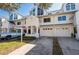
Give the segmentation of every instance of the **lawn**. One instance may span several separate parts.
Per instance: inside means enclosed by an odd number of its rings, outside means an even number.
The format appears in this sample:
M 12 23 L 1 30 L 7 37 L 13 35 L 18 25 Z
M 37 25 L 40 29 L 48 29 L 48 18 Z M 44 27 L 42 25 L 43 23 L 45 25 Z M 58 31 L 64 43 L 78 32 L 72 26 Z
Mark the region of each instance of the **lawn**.
M 25 44 L 26 44 L 26 42 L 22 42 L 22 43 L 18 40 L 10 40 L 12 41 L 8 41 L 0 42 L 0 55 L 5 55 L 9 53 L 18 48 Z

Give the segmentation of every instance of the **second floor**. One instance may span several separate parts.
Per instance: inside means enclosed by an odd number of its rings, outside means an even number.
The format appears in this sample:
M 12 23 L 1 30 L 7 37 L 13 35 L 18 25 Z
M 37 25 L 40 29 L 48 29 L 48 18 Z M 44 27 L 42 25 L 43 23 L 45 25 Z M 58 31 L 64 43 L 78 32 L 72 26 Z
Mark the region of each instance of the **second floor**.
M 71 12 L 72 13 L 64 13 L 58 14 L 50 15 L 39 17 L 39 19 L 40 25 L 44 25 L 57 24 L 63 24 L 72 23 L 74 19 L 75 15 L 74 17 L 75 14 Z

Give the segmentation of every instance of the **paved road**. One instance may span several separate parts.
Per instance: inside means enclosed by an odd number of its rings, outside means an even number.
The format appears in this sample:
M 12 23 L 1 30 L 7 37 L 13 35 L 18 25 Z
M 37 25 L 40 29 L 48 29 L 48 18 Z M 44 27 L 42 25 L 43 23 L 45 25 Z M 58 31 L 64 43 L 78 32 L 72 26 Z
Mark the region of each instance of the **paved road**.
M 79 41 L 75 39 L 69 38 L 58 38 L 58 40 L 62 49 L 64 54 L 67 55 L 79 55 Z
M 42 38 L 40 39 L 35 42 L 32 43 L 36 45 L 36 46 L 27 53 L 25 54 L 28 55 L 52 55 L 52 52 L 53 48 L 52 50 L 53 46 L 53 39 L 51 38 Z

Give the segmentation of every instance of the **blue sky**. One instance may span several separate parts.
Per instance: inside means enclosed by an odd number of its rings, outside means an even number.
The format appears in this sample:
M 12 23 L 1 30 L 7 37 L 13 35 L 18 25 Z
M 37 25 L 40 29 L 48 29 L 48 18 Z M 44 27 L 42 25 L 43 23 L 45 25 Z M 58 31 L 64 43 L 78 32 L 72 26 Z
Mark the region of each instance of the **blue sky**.
M 24 16 L 25 16 L 29 15 L 29 11 L 34 7 L 33 3 L 25 3 L 21 5 L 20 8 L 16 11 L 19 13 L 23 15 Z M 49 9 L 49 11 L 52 11 L 60 9 L 62 5 L 61 3 L 54 3 Z M 4 17 L 8 16 L 8 12 L 1 10 L 0 11 L 0 16 L 4 16 Z

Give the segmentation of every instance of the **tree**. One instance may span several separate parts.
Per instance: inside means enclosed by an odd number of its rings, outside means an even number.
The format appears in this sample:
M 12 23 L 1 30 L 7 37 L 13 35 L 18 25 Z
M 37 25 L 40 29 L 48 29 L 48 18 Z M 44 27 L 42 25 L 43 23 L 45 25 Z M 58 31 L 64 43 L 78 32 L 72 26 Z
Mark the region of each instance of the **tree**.
M 0 3 L 0 9 L 1 9 L 8 12 L 10 16 L 11 12 L 12 12 L 16 11 L 20 6 L 22 4 L 18 3 Z
M 34 5 L 35 5 L 44 10 L 45 10 L 46 14 L 47 13 L 47 9 L 49 9 L 53 3 L 34 3 Z
M 0 9 L 4 10 L 9 12 L 17 10 L 20 6 L 20 3 L 0 3 Z
M 50 7 L 51 7 L 52 3 L 39 3 L 38 6 L 39 7 L 46 10 Z

